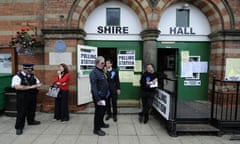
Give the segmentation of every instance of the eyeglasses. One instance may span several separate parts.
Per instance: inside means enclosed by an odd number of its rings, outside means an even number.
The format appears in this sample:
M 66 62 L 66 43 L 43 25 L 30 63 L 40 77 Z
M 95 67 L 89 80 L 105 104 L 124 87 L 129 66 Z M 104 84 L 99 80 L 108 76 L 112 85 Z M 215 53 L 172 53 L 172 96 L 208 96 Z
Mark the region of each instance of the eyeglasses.
M 106 63 L 103 62 L 99 64 L 103 65 Z

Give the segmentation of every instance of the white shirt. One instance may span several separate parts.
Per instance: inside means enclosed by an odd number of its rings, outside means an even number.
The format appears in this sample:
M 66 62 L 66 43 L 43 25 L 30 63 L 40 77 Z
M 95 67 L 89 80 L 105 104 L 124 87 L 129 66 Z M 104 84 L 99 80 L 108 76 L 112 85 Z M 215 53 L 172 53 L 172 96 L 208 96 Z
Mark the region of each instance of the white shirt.
M 18 75 L 14 75 L 16 76 L 13 76 L 11 85 L 14 89 L 16 85 L 21 85 L 21 79 Z M 39 79 L 35 76 L 34 76 L 36 80 L 37 85 L 39 83 L 40 83 Z M 23 71 L 20 72 L 25 76 L 27 74 Z

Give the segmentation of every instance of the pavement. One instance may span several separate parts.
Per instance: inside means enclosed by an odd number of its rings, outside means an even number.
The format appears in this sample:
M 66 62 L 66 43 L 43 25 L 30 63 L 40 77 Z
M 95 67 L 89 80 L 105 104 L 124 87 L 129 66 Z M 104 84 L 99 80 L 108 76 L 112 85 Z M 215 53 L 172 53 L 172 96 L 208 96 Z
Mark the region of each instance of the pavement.
M 110 124 L 110 128 L 102 129 L 106 132 L 106 136 L 98 136 L 93 134 L 93 117 L 92 110 L 87 111 L 80 113 L 70 113 L 70 121 L 63 123 L 59 121 L 52 121 L 53 113 L 36 112 L 36 120 L 40 120 L 42 124 L 35 126 L 28 126 L 26 123 L 23 133 L 23 135 L 17 136 L 14 127 L 15 121 L 15 117 L 10 117 L 3 115 L 0 116 L 0 144 L 239 144 L 240 142 L 239 140 L 229 140 L 233 136 L 231 135 L 216 136 L 212 135 L 183 135 L 175 137 L 169 136 L 167 132 L 164 124 L 158 119 L 150 115 L 150 121 L 146 124 L 139 123 L 138 119 L 138 115 L 134 112 L 127 113 L 128 110 L 124 109 L 125 110 L 121 109 L 122 113 L 118 114 L 118 121 L 114 123 L 112 119 L 105 122 Z

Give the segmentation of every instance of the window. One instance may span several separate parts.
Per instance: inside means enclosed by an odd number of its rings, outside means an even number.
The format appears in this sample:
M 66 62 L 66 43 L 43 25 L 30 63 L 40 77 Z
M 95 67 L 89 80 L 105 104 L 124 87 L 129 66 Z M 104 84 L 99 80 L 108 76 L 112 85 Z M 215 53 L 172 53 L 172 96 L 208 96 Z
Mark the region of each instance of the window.
M 15 66 L 17 66 L 16 62 L 15 49 L 11 48 L 0 48 L 0 68 L 1 72 L 0 73 L 2 73 L 15 74 L 16 72 L 17 67 Z
M 107 8 L 106 10 L 107 22 L 107 26 L 120 26 L 120 8 Z
M 189 9 L 177 9 L 176 12 L 176 27 L 189 27 Z

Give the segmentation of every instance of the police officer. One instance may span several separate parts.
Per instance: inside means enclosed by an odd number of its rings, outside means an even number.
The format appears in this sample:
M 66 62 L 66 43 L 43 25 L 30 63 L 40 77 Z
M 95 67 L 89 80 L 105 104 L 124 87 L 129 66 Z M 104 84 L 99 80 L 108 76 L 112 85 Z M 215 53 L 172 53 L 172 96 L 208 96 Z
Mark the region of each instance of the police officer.
M 39 80 L 33 73 L 33 64 L 23 64 L 23 70 L 17 73 L 12 79 L 12 87 L 16 89 L 17 99 L 17 112 L 15 128 L 16 130 L 16 135 L 21 135 L 23 132 L 23 130 L 25 122 L 25 117 L 27 117 L 28 126 L 29 125 L 36 125 L 40 124 L 40 121 L 36 121 L 35 119 L 36 103 L 36 96 L 38 92 L 37 88 L 41 86 L 41 84 Z
M 100 56 L 96 58 L 95 64 L 95 68 L 91 71 L 90 75 L 91 91 L 93 98 L 94 104 L 95 104 L 94 123 L 94 128 L 93 133 L 100 136 L 104 136 L 105 134 L 105 132 L 100 128 L 108 128 L 109 126 L 109 125 L 104 123 L 104 120 L 103 120 L 106 109 L 106 100 L 109 94 L 109 87 L 107 79 L 106 73 L 104 73 L 105 60 L 104 57 Z
M 154 71 L 154 67 L 152 63 L 146 65 L 146 70 L 142 75 L 140 81 L 141 92 L 142 106 L 142 112 L 139 113 L 139 118 L 140 124 L 143 120 L 144 123 L 147 123 L 149 119 L 149 111 L 152 106 L 153 100 L 156 93 L 156 89 L 158 86 L 158 74 Z
M 106 66 L 107 70 L 108 78 L 109 85 L 110 95 L 107 99 L 107 113 L 106 120 L 109 120 L 112 116 L 115 123 L 117 120 L 117 98 L 120 93 L 120 84 L 118 71 L 116 69 L 112 68 L 112 63 L 114 62 L 110 59 L 107 59 L 106 62 Z M 111 108 L 112 106 L 113 113 L 111 112 Z

